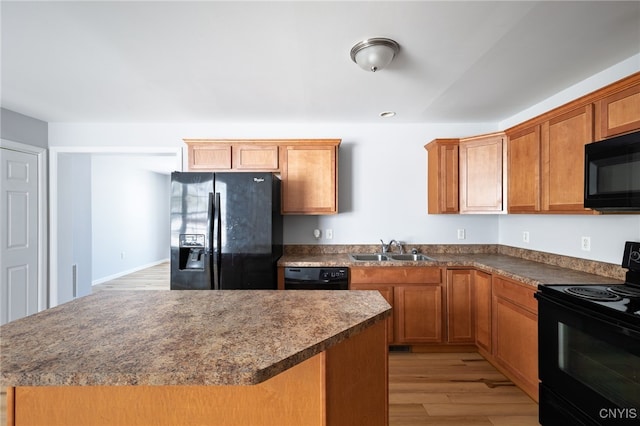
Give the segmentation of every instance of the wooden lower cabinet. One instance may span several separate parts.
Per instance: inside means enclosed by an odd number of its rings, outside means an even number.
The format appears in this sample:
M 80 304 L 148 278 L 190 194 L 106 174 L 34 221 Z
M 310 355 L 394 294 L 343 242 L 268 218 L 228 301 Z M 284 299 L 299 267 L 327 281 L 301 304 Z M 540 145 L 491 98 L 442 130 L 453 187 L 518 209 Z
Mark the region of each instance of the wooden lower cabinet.
M 416 284 L 410 285 L 396 285 L 394 294 L 396 310 L 397 336 L 398 343 L 441 343 L 443 339 L 443 323 L 442 318 L 443 294 L 443 288 L 441 284 Z
M 475 342 L 478 348 L 490 353 L 492 349 L 492 275 L 481 271 L 475 270 L 473 274 L 474 301 L 475 309 Z
M 493 361 L 501 369 L 522 389 L 534 400 L 538 402 L 538 339 L 537 316 L 537 302 L 534 297 L 535 288 L 498 276 L 493 276 L 492 327 Z
M 376 290 L 380 292 L 380 293 L 391 306 L 394 307 L 394 286 L 391 284 L 383 284 L 351 283 L 351 289 L 356 290 Z M 386 319 L 387 325 L 387 338 L 389 345 L 395 341 L 394 323 L 395 324 L 394 320 L 393 315 Z
M 389 339 L 389 344 L 407 344 L 442 343 L 444 334 L 443 309 L 444 295 L 443 270 L 438 267 L 351 267 L 350 272 L 350 288 L 354 290 L 378 290 L 392 306 L 393 312 L 392 318 L 388 319 L 388 326 L 393 335 Z
M 447 341 L 450 343 L 474 343 L 475 339 L 475 325 L 472 275 L 473 271 L 469 269 L 451 269 L 447 271 L 447 287 L 446 291 L 447 307 Z

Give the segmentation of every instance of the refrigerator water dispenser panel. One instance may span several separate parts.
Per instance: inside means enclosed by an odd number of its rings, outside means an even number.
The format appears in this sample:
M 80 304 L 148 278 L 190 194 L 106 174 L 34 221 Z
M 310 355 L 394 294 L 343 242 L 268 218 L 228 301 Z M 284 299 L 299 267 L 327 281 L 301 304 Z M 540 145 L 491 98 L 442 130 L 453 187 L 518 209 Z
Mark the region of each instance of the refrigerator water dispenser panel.
M 205 236 L 201 234 L 181 234 L 179 239 L 180 243 L 179 253 L 180 265 L 179 270 L 204 270 L 205 266 Z

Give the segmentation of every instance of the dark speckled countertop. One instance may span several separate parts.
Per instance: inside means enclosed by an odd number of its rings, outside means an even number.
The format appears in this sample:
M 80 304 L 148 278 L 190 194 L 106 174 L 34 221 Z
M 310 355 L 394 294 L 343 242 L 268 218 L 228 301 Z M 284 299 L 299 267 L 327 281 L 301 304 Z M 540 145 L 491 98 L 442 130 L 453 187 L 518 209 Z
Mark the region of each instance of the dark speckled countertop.
M 287 254 L 279 260 L 278 265 L 286 267 L 343 266 L 347 267 L 370 266 L 428 266 L 451 267 L 467 267 L 476 268 L 494 274 L 498 274 L 534 286 L 541 284 L 621 284 L 622 282 L 616 279 L 525 259 L 501 254 L 485 253 L 459 254 L 453 253 L 426 253 L 433 261 L 353 261 L 348 254 L 343 253 L 329 254 Z
M 105 385 L 248 385 L 260 383 L 358 333 L 390 315 L 390 307 L 377 291 L 112 291 L 93 294 L 4 325 L 0 329 L 0 377 L 2 386 Z

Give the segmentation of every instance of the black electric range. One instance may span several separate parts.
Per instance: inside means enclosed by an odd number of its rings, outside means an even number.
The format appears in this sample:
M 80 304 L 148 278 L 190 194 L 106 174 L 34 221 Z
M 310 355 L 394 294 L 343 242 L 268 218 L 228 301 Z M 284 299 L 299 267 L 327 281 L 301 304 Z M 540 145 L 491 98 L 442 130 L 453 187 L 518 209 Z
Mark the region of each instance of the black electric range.
M 569 425 L 614 426 L 639 425 L 640 413 L 640 242 L 626 242 L 622 266 L 627 269 L 625 285 L 540 285 L 536 294 L 538 302 L 538 360 L 540 384 L 539 389 L 539 421 L 542 426 Z
M 601 313 L 603 315 L 610 315 L 622 321 L 626 321 L 640 325 L 640 242 L 626 242 L 623 256 L 622 267 L 628 269 L 625 283 L 620 285 L 594 285 L 590 284 L 570 285 L 541 285 L 538 290 L 543 294 L 547 293 L 552 297 L 556 297 L 578 306 Z

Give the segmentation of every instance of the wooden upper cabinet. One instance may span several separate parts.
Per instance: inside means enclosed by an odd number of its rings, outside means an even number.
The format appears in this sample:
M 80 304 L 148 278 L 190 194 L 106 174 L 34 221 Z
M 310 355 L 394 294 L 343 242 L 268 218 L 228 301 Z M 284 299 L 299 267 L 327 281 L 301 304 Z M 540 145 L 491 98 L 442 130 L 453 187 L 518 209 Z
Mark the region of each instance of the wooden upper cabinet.
M 233 168 L 239 170 L 247 170 L 276 171 L 279 169 L 278 145 L 249 145 L 233 145 L 232 150 Z
M 508 213 L 531 213 L 540 211 L 540 126 L 536 125 L 509 135 L 508 142 Z
M 600 110 L 600 135 L 599 139 L 633 131 L 640 129 L 640 83 L 636 83 L 635 85 L 626 89 L 608 96 L 598 102 Z
M 188 166 L 189 170 L 194 171 L 223 170 L 230 170 L 232 167 L 232 146 L 229 144 L 215 144 L 204 142 L 187 142 L 188 150 Z
M 337 199 L 337 143 L 335 144 L 295 145 L 281 146 L 282 204 L 282 214 L 332 214 L 338 212 Z
M 541 183 L 542 211 L 548 212 L 587 213 L 592 213 L 592 210 L 584 208 L 584 145 L 593 142 L 594 133 L 593 104 L 588 104 L 579 108 L 550 119 L 542 124 L 541 141 L 541 158 L 542 164 Z
M 280 173 L 281 179 L 282 203 L 281 208 L 282 214 L 333 214 L 338 212 L 337 191 L 337 179 L 338 149 L 341 139 L 271 140 L 266 139 L 254 140 L 184 139 L 188 150 L 188 170 L 193 171 L 219 171 L 242 172 L 258 171 Z
M 459 148 L 459 213 L 495 213 L 503 211 L 503 147 L 505 139 L 504 132 L 476 137 L 460 139 Z
M 427 165 L 428 181 L 428 203 L 427 210 L 429 214 L 454 213 L 459 213 L 459 139 L 436 139 L 424 146 L 428 153 Z

